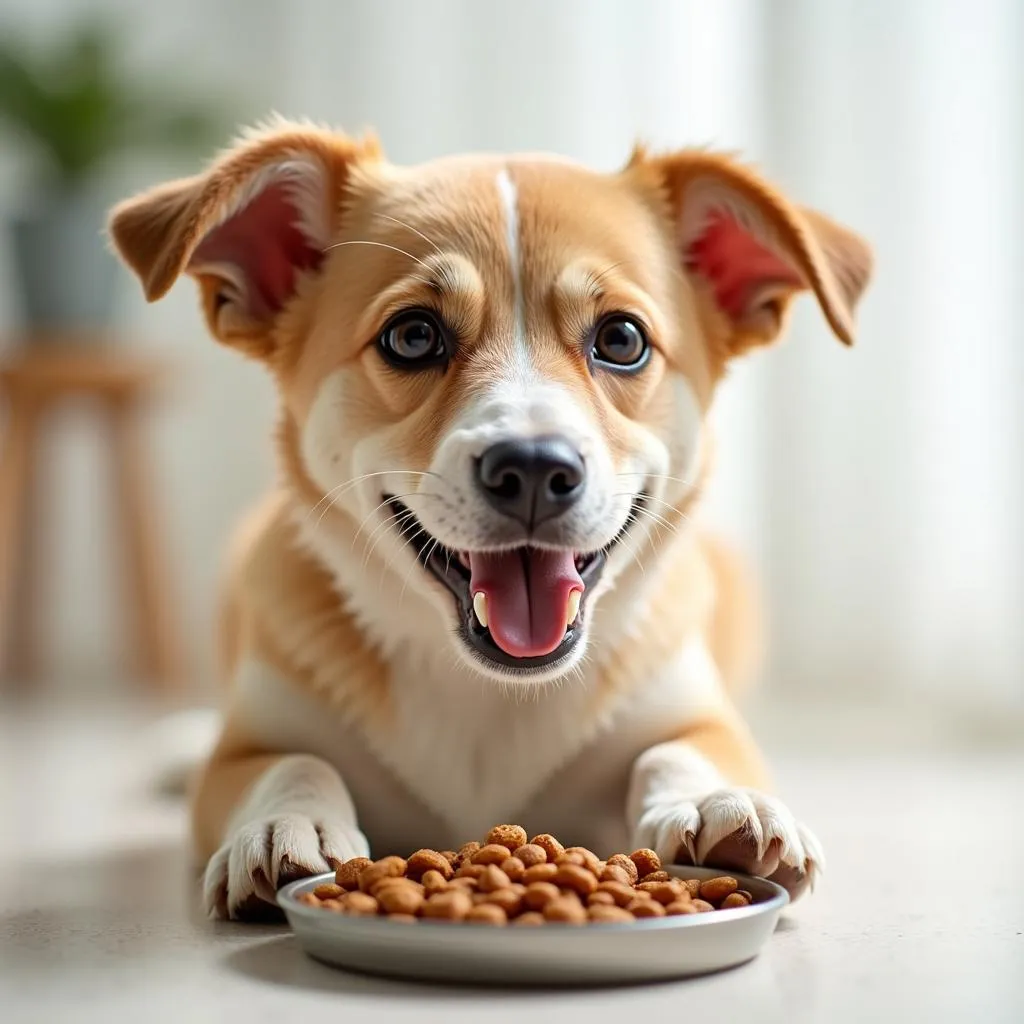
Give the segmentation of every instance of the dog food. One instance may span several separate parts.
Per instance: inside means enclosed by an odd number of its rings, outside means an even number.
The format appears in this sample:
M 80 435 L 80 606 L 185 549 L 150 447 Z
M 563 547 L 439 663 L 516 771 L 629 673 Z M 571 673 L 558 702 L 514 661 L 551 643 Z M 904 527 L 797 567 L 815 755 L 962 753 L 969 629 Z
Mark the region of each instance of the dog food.
M 478 924 L 486 926 L 613 923 L 713 912 L 747 906 L 754 900 L 735 878 L 725 875 L 703 881 L 677 879 L 663 869 L 655 851 L 643 849 L 602 859 L 583 847 L 565 847 L 553 836 L 545 833 L 528 840 L 526 831 L 518 825 L 498 825 L 480 842 L 468 842 L 457 852 L 420 849 L 406 859 L 392 855 L 375 861 L 357 857 L 337 867 L 335 883 L 322 884 L 299 898 L 303 904 L 346 915 L 384 917 L 402 923 L 414 923 L 421 919 Z

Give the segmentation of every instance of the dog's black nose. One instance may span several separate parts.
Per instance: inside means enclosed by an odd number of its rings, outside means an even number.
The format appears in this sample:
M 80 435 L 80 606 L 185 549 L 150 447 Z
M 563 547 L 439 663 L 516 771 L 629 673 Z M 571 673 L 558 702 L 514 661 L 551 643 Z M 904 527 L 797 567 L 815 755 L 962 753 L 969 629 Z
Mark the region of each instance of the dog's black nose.
M 496 444 L 484 452 L 477 465 L 477 481 L 481 492 L 496 510 L 517 520 L 530 529 L 566 511 L 578 501 L 584 490 L 585 468 L 582 456 L 566 438 L 556 436 L 506 441 Z

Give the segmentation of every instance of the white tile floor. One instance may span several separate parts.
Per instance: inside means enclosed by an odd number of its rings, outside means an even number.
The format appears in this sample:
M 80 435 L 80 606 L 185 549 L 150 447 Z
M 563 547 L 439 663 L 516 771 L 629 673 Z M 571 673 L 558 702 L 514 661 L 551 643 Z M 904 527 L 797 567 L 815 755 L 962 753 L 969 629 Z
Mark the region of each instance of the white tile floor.
M 199 919 L 182 848 L 182 809 L 146 793 L 144 715 L 100 708 L 72 713 L 0 711 L 0 1016 L 7 1024 L 103 1021 L 340 1021 L 414 1022 L 683 1020 L 781 1022 L 1022 1022 L 1024 1012 L 1024 751 L 1007 749 L 940 755 L 919 749 L 914 755 L 836 753 L 820 743 L 814 752 L 774 756 L 782 787 L 792 806 L 818 830 L 829 856 L 829 873 L 817 893 L 789 914 L 760 958 L 737 970 L 692 982 L 596 992 L 493 993 L 401 984 L 347 975 L 306 960 L 283 927 L 216 925 Z

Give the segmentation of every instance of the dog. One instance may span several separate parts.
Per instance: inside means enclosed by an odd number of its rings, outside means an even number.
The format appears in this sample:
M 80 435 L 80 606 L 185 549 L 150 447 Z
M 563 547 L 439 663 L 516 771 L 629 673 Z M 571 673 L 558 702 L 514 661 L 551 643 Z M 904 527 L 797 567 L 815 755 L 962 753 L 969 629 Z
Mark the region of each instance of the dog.
M 279 485 L 240 530 L 230 555 L 220 623 L 220 650 L 228 686 L 221 733 L 194 787 L 192 822 L 206 909 L 213 917 L 244 918 L 272 912 L 280 885 L 355 857 L 455 847 L 503 820 L 603 853 L 649 846 L 667 861 L 713 865 L 774 878 L 797 897 L 812 885 L 824 862 L 819 842 L 777 796 L 733 697 L 748 668 L 755 620 L 742 565 L 693 519 L 715 455 L 708 411 L 732 360 L 781 336 L 793 297 L 810 290 L 837 339 L 853 343 L 856 307 L 872 271 L 872 251 L 858 236 L 818 212 L 796 205 L 734 157 L 698 149 L 654 154 L 639 146 L 620 172 L 602 174 L 548 155 L 466 155 L 403 168 L 388 163 L 377 140 L 280 120 L 247 132 L 199 175 L 160 186 L 115 206 L 108 224 L 114 246 L 154 302 L 184 273 L 195 278 L 212 337 L 265 365 L 277 385 Z

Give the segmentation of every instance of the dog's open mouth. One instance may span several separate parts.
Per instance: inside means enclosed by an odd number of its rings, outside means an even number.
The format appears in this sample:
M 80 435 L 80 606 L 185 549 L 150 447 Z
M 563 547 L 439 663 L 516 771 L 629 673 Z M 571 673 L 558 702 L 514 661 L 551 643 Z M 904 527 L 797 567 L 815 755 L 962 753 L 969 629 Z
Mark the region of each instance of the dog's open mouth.
M 523 670 L 553 666 L 567 656 L 582 636 L 588 588 L 592 592 L 604 568 L 607 553 L 625 534 L 645 499 L 641 494 L 634 501 L 626 526 L 609 545 L 592 552 L 525 546 L 493 551 L 455 551 L 440 544 L 422 525 L 409 508 L 391 496 L 384 496 L 402 535 L 414 548 L 420 561 L 456 598 L 463 637 L 484 658 L 507 668 Z

